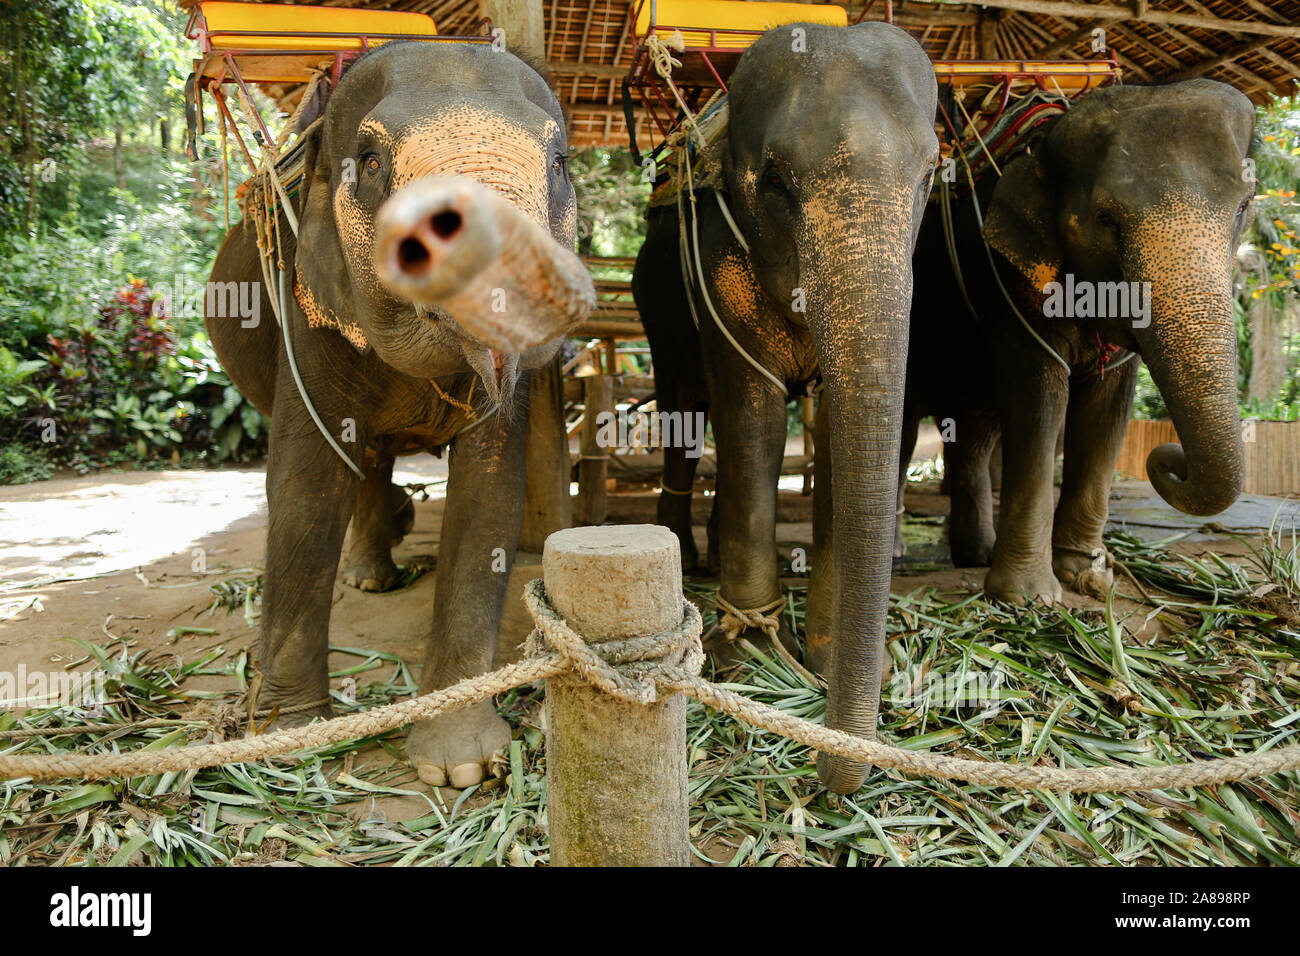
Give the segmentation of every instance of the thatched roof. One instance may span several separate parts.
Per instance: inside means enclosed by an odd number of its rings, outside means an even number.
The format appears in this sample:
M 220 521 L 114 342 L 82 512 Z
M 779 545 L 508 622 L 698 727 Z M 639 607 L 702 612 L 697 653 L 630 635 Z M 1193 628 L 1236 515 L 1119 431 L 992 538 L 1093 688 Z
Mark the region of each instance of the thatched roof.
M 1153 82 L 1204 76 L 1230 83 L 1261 103 L 1269 94 L 1294 92 L 1300 71 L 1300 0 L 986 0 L 982 3 L 957 3 L 946 0 L 894 0 L 893 21 L 913 34 L 934 59 L 1089 58 L 1093 28 L 1105 27 L 1107 41 L 1130 81 Z M 545 21 L 547 59 L 558 92 L 571 118 L 571 141 L 575 146 L 627 144 L 618 83 L 627 72 L 635 44 L 629 33 L 629 9 L 636 0 L 541 0 Z M 475 33 L 483 13 L 481 0 L 314 0 L 318 3 L 431 13 L 443 33 Z M 845 3 L 851 22 L 861 16 L 883 19 L 887 0 Z

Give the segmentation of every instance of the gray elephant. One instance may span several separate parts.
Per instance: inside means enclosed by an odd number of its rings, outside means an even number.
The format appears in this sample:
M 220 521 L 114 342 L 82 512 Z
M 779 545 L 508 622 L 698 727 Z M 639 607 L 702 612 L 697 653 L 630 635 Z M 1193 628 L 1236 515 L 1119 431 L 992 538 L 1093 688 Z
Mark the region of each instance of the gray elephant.
M 911 255 L 939 151 L 933 128 L 937 86 L 929 59 L 910 35 L 886 23 L 870 22 L 842 29 L 804 24 L 806 52 L 791 43 L 791 26 L 768 31 L 743 54 L 730 81 L 729 124 L 716 191 L 725 197 L 726 211 L 710 187 L 697 189 L 699 270 L 708 294 L 687 290 L 682 278 L 682 256 L 694 257 L 694 243 L 680 241 L 697 227 L 688 210 L 683 224 L 673 203 L 651 208 L 647 239 L 637 259 L 633 287 L 654 356 L 659 411 L 711 412 L 718 460 L 717 538 L 721 546 L 721 598 L 740 611 L 769 609 L 781 596 L 774 536 L 777 483 L 786 440 L 786 403 L 821 378 L 825 387 L 817 421 L 816 550 L 808 619 L 808 657 L 813 666 L 829 672 L 828 725 L 871 738 L 876 730 L 895 519 L 896 475 L 912 286 Z M 688 493 L 695 462 L 684 448 L 668 448 L 658 518 L 681 539 L 686 565 L 694 563 Z M 865 766 L 823 755 L 818 772 L 832 790 L 849 793 L 863 783 Z
M 1160 87 L 1111 86 L 1086 94 L 1073 107 L 1036 129 L 979 182 L 974 196 L 953 197 L 953 247 L 971 307 L 964 304 L 937 203 L 928 216 L 914 258 L 919 287 L 913 301 L 912 340 L 927 343 L 909 354 L 905 449 L 910 449 L 919 417 L 930 413 L 953 419 L 956 440 L 946 446 L 952 507 L 949 538 L 958 565 L 992 564 L 984 585 L 988 594 L 1015 602 L 1060 600 L 1063 585 L 1103 595 L 1114 579 L 1102 541 L 1113 472 L 1130 414 L 1138 368 L 1134 352 L 1146 363 L 1170 411 L 1182 445 L 1164 444 L 1150 454 L 1146 467 L 1155 489 L 1169 504 L 1189 514 L 1212 515 L 1230 506 L 1243 488 L 1244 456 L 1237 402 L 1237 343 L 1230 272 L 1255 190 L 1249 159 L 1255 112 L 1245 96 L 1220 82 L 1194 80 Z M 987 458 L 1000 430 L 1002 442 L 1001 509 L 995 529 Z M 1063 426 L 1065 463 L 1059 502 L 1053 509 L 1054 448 Z
M 331 601 L 345 530 L 355 514 L 358 534 L 389 542 L 393 504 L 402 502 L 389 483 L 394 453 L 450 448 L 450 468 L 437 571 L 430 646 L 420 686 L 425 692 L 490 669 L 521 517 L 529 371 L 553 357 L 563 337 L 595 304 L 591 278 L 572 251 L 576 222 L 563 115 L 545 80 L 514 56 L 479 45 L 393 41 L 363 56 L 343 75 L 320 123 L 306 134 L 306 172 L 295 204 L 301 232 L 295 245 L 286 218 L 280 222 L 287 282 L 282 329 L 271 321 L 246 329 L 240 321 L 209 314 L 207 324 L 219 356 L 237 386 L 272 420 L 267 485 L 269 517 L 258 705 L 289 725 L 330 714 L 327 651 Z M 415 726 L 406 746 L 424 781 L 463 787 L 478 782 L 492 754 L 509 743 L 509 729 L 490 702 Z M 214 264 L 211 281 L 259 283 L 263 276 L 254 230 L 246 221 L 231 231 Z M 262 315 L 271 315 L 271 302 L 263 295 Z

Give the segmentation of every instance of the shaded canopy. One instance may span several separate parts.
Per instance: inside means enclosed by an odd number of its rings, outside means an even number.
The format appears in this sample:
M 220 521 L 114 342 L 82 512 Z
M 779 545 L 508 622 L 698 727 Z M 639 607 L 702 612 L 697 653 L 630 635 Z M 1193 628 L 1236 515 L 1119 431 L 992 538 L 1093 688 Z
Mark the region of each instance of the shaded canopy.
M 893 2 L 894 22 L 912 33 L 934 59 L 1092 58 L 1093 29 L 1101 26 L 1129 81 L 1159 82 L 1203 76 L 1229 83 L 1260 103 L 1271 93 L 1293 93 L 1300 70 L 1300 0 L 986 0 L 981 4 L 915 0 Z M 627 144 L 627 137 L 618 84 L 629 68 L 635 43 L 629 34 L 629 9 L 637 0 L 540 0 L 545 21 L 546 58 L 558 93 L 571 119 L 571 143 L 576 146 Z M 422 12 L 433 16 L 441 33 L 478 33 L 483 11 L 483 0 L 314 0 L 336 5 Z M 850 18 L 884 18 L 885 0 L 844 3 Z M 644 117 L 639 119 L 643 140 L 648 131 Z

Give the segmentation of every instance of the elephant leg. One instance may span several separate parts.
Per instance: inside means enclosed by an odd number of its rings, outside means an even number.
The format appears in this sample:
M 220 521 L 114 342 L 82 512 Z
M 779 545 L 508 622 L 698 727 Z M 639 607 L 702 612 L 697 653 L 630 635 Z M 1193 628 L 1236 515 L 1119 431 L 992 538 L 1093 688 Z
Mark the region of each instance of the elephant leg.
M 1052 535 L 1053 567 L 1060 582 L 1078 592 L 1103 599 L 1113 582 L 1112 562 L 1101 539 L 1108 514 L 1110 488 L 1131 411 L 1137 375 L 1136 361 L 1131 361 L 1105 376 L 1094 375 L 1072 385 L 1065 429 L 1065 455 L 1062 485 Z
M 1056 603 L 1063 593 L 1052 569 L 1051 541 L 1053 504 L 1054 449 L 1066 408 L 1068 384 L 1063 368 L 1040 366 L 1025 376 L 1023 368 L 1015 392 L 1002 400 L 1003 480 L 1001 503 L 992 563 L 983 588 L 990 596 L 1019 604 L 1027 602 Z
M 414 508 L 405 490 L 392 485 L 393 457 L 379 453 L 377 457 L 368 454 L 364 466 L 366 478 L 358 484 L 357 500 L 351 528 L 351 539 L 343 575 L 344 583 L 364 591 L 383 591 L 397 580 L 399 572 L 391 556 L 391 550 L 413 526 Z
M 699 557 L 693 534 L 692 509 L 694 476 L 699 462 L 698 454 L 694 457 L 687 452 L 698 453 L 703 448 L 687 449 L 681 443 L 663 449 L 664 461 L 662 484 L 657 505 L 657 522 L 671 530 L 678 538 L 681 550 L 682 565 L 684 573 L 693 573 L 699 570 Z M 707 423 L 708 405 L 706 400 L 691 401 L 673 401 L 671 407 L 659 406 L 658 412 L 678 413 L 683 416 L 703 414 Z M 670 388 L 663 391 L 677 399 L 678 389 Z M 704 432 L 703 428 L 690 434 L 698 434 L 702 443 Z
M 721 564 L 721 547 L 718 528 L 719 524 L 719 507 L 718 502 L 720 495 L 719 489 L 720 485 L 715 482 L 715 491 L 710 512 L 710 516 L 707 526 L 707 557 L 704 569 L 710 576 L 716 576 L 720 574 Z
M 995 537 L 989 458 L 998 436 L 997 420 L 993 413 L 961 413 L 956 419 L 954 440 L 946 445 L 949 474 L 950 515 L 948 521 L 949 544 L 954 564 L 959 567 L 987 566 L 992 559 Z
M 436 593 L 431 643 L 421 679 L 420 693 L 428 693 L 493 668 L 500 621 L 523 515 L 526 415 L 502 412 L 458 437 L 453 445 L 436 575 Z M 492 699 L 464 709 L 416 723 L 406 743 L 408 755 L 422 780 L 434 786 L 469 787 L 481 781 L 493 755 L 510 744 L 510 727 L 497 713 Z M 525 377 L 519 384 L 518 401 L 526 401 L 528 383 Z
M 259 712 L 278 707 L 282 714 L 275 723 L 279 727 L 300 725 L 317 716 L 329 716 L 328 632 L 334 585 L 343 541 L 357 496 L 357 480 L 316 429 L 282 363 L 271 430 L 267 480 L 269 518 L 260 656 L 262 678 L 257 703 Z
M 897 500 L 897 519 L 894 538 L 893 555 L 896 563 L 907 554 L 907 550 L 903 535 L 907 473 L 917 441 L 921 416 L 915 408 L 905 406 L 902 427 L 899 462 Z
M 827 404 L 823 398 L 817 402 L 814 431 L 816 453 L 814 459 L 813 505 L 813 559 L 805 623 L 806 662 L 811 670 L 824 676 L 829 676 L 831 661 L 831 640 L 836 602 L 833 527 L 832 466 Z
M 721 563 L 720 597 L 739 610 L 756 610 L 769 607 L 781 598 L 778 555 L 774 544 L 778 485 L 783 458 L 787 426 L 785 397 L 731 354 L 727 387 L 713 390 L 727 399 L 715 404 L 713 412 L 719 476 L 718 523 Z M 787 625 L 782 622 L 780 638 L 789 652 L 797 654 L 797 645 Z M 763 646 L 767 641 L 761 629 L 745 628 L 738 635 Z

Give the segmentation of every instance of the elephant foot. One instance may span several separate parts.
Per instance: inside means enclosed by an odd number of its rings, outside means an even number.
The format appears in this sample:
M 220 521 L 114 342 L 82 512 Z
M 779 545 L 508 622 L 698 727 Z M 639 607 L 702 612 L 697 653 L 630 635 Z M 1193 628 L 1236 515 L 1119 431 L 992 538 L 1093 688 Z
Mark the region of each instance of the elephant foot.
M 497 713 L 491 699 L 460 711 L 417 722 L 410 733 L 406 745 L 408 756 L 421 780 L 432 786 L 464 789 L 483 781 L 495 755 L 507 748 L 511 739 L 511 728 Z
M 948 527 L 948 537 L 951 556 L 955 567 L 972 567 L 989 566 L 992 562 L 996 537 L 992 527 L 978 526 L 974 528 L 965 527 L 960 523 L 955 524 L 950 521 Z
M 305 694 L 280 695 L 269 692 L 264 688 L 257 698 L 257 712 L 265 716 L 254 719 L 259 733 L 292 729 L 306 725 L 317 719 L 330 719 L 333 715 L 332 703 L 324 699 L 328 694 L 323 693 L 314 699 L 321 701 L 308 707 L 302 707 L 307 702 Z
M 1103 546 L 1099 545 L 1090 552 L 1083 549 L 1054 547 L 1053 568 L 1056 576 L 1064 585 L 1077 593 L 1105 601 L 1114 582 L 1113 558 Z
M 380 592 L 390 587 L 398 580 L 400 572 L 387 551 L 381 554 L 349 556 L 349 561 L 343 572 L 343 581 L 347 585 L 366 592 Z
M 720 670 L 726 670 L 752 660 L 741 642 L 745 641 L 762 654 L 784 663 L 815 683 L 817 679 L 800 661 L 802 654 L 797 638 L 784 618 L 777 632 L 777 640 L 775 644 L 765 631 L 757 628 L 749 628 L 740 632 L 734 640 L 719 640 L 712 642 L 708 649 L 715 664 Z
M 995 562 L 985 578 L 984 591 L 988 596 L 1014 605 L 1041 604 L 1049 605 L 1062 603 L 1063 591 L 1060 583 L 1050 567 L 1036 568 L 1017 568 L 1009 569 Z

